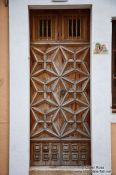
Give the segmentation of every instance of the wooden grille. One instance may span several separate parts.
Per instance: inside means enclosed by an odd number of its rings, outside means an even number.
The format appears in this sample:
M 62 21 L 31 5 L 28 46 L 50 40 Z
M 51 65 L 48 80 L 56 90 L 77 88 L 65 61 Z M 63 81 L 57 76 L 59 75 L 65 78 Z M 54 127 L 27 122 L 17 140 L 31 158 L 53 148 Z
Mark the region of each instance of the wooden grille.
M 55 35 L 57 32 L 57 19 L 55 15 L 50 15 L 50 14 L 48 15 L 35 15 L 31 17 L 31 21 L 30 21 L 32 25 L 31 26 L 31 39 L 32 41 L 51 40 L 56 40 L 56 35 Z
M 64 19 L 64 31 L 65 31 L 64 35 L 64 39 L 70 40 L 71 38 L 71 40 L 74 39 L 80 39 L 81 37 L 81 19 L 79 17 L 75 16 L 65 16 Z
M 77 14 L 79 15 L 73 14 L 75 15 L 69 15 L 63 16 L 63 22 L 62 22 L 63 24 L 62 33 L 64 33 L 64 35 L 62 35 L 62 39 L 64 40 L 71 41 L 75 42 L 74 41 L 78 42 L 77 41 L 81 42 L 79 41 L 89 41 L 89 36 L 88 32 L 89 24 L 89 18 L 87 14 L 87 16 L 85 15 L 81 15 Z
M 75 42 L 73 41 L 80 42 L 89 41 L 89 31 L 90 25 L 89 16 L 89 12 L 90 11 L 86 10 L 84 12 L 80 10 L 78 12 L 74 10 L 68 11 L 68 13 L 67 12 L 67 10 L 59 11 L 58 10 L 54 11 L 42 11 L 40 10 L 38 14 L 38 11 L 31 11 L 30 16 L 31 40 L 32 41 L 59 41 L 57 40 L 63 41 L 65 40 L 70 42 L 71 41 Z M 66 14 L 64 15 L 63 11 L 66 11 L 67 14 Z
M 32 36 L 32 41 L 30 47 L 30 72 L 30 76 L 31 80 L 30 87 L 31 92 L 30 107 L 30 125 L 31 131 L 30 135 L 31 147 L 31 165 L 39 165 L 41 166 L 46 165 L 50 166 L 63 165 L 69 166 L 86 165 L 90 165 L 90 139 L 91 141 L 90 132 L 90 47 L 89 42 L 83 43 L 81 31 L 77 31 L 79 27 L 76 26 L 82 24 L 81 18 L 74 18 L 76 17 L 70 19 L 73 24 L 73 30 L 71 27 L 71 37 L 70 42 L 66 42 L 67 38 L 63 39 L 65 35 L 61 35 L 66 21 L 69 23 L 70 17 L 65 21 L 66 15 L 59 13 L 56 17 L 58 28 L 55 30 L 60 32 L 57 36 L 55 31 L 56 38 L 58 38 L 58 42 L 44 39 L 47 41 L 43 43 L 43 38 L 38 40 L 38 38 L 35 43 Z M 71 41 L 75 41 L 74 36 L 77 41 L 79 36 L 82 43 L 75 43 Z M 40 23 L 44 23 L 45 12 L 43 16 L 43 21 Z M 86 41 L 89 41 L 88 36 L 86 36 Z M 73 22 L 76 19 L 76 24 L 75 28 L 74 26 L 75 22 Z M 43 29 L 43 35 L 41 33 L 41 37 L 45 34 Z M 66 30 L 69 31 L 69 28 Z

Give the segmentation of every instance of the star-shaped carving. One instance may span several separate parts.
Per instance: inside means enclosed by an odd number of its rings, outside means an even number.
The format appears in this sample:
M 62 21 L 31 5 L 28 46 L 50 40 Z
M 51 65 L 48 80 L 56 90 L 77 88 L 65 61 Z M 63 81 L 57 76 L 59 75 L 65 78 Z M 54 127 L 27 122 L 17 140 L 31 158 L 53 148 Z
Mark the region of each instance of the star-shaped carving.
M 86 90 L 89 84 L 89 72 L 86 57 L 88 53 L 89 47 L 87 46 L 74 49 L 69 48 L 62 45 L 57 46 L 49 47 L 44 51 L 37 47 L 39 46 L 32 46 L 31 50 L 31 54 L 33 59 L 32 63 L 31 76 L 31 110 L 33 121 L 33 126 L 31 129 L 31 138 L 41 138 L 45 139 L 45 136 L 50 138 L 55 137 L 60 139 L 64 139 L 68 137 L 75 139 L 82 138 L 89 138 L 90 136 L 89 126 L 87 121 L 89 108 L 89 101 L 88 94 Z

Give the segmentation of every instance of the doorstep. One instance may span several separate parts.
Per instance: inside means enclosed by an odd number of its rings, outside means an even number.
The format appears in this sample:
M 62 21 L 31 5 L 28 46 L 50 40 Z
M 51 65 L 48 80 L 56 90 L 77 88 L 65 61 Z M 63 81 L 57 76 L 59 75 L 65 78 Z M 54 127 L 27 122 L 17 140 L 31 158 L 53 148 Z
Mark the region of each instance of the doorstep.
M 89 167 L 84 167 L 68 166 L 59 166 L 55 167 L 57 166 L 50 167 L 46 166 L 36 167 L 32 166 L 34 167 L 30 167 L 30 175 L 91 175 L 91 168 Z

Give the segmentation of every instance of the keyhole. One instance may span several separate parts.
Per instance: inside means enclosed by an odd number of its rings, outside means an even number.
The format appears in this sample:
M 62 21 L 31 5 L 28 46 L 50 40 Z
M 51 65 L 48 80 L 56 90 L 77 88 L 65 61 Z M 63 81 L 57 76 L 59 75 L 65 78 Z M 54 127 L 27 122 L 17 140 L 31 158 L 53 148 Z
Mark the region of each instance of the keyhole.
M 60 92 L 61 95 L 65 95 L 65 90 L 63 88 Z

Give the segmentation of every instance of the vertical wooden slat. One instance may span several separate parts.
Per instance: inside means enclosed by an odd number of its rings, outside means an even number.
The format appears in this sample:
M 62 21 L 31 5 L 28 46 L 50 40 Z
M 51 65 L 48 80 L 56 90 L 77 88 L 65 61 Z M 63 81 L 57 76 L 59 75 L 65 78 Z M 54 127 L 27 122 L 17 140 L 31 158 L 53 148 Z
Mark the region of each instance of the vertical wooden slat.
M 76 15 L 76 40 L 77 38 L 77 19 L 78 19 Z
M 82 33 L 81 29 L 82 25 L 81 22 L 81 18 L 79 16 L 80 24 L 80 40 L 81 38 L 81 33 Z M 88 40 L 89 42 L 89 37 Z M 89 32 L 89 31 L 88 30 L 88 32 Z M 89 36 L 89 33 L 88 34 Z
M 33 21 L 32 26 L 33 26 L 32 29 L 32 37 L 34 42 L 35 40 L 35 17 L 33 15 L 32 19 L 32 23 Z
M 38 24 L 37 22 L 38 28 L 38 35 L 37 40 L 39 40 L 40 36 L 40 24 L 39 26 L 40 21 L 39 14 L 38 16 Z
M 73 16 L 71 16 L 72 26 L 72 35 L 71 39 L 73 40 Z
M 53 39 L 53 36 L 55 36 L 54 25 L 53 26 L 54 18 L 52 15 L 51 20 L 51 41 Z M 54 37 L 54 39 L 55 38 L 57 37 Z
M 69 20 L 67 15 L 68 28 L 68 41 L 69 39 Z
M 67 31 L 67 28 L 64 32 L 64 30 L 66 23 L 66 19 L 65 18 L 67 17 L 64 16 L 63 15 L 61 20 L 62 22 L 61 30 L 62 34 L 62 39 L 63 41 L 66 37 Z
M 48 41 L 48 16 L 46 16 L 46 27 L 47 39 Z
M 87 37 L 86 26 L 88 26 L 87 23 L 87 16 L 84 16 L 83 22 L 84 28 L 84 32 L 83 30 L 84 36 L 84 40 L 87 40 Z
M 37 27 L 36 22 L 36 15 L 35 18 L 34 24 L 35 28 L 35 41 L 36 39 L 36 32 L 37 28 L 35 27 Z
M 44 16 L 42 16 L 42 40 L 44 36 Z

